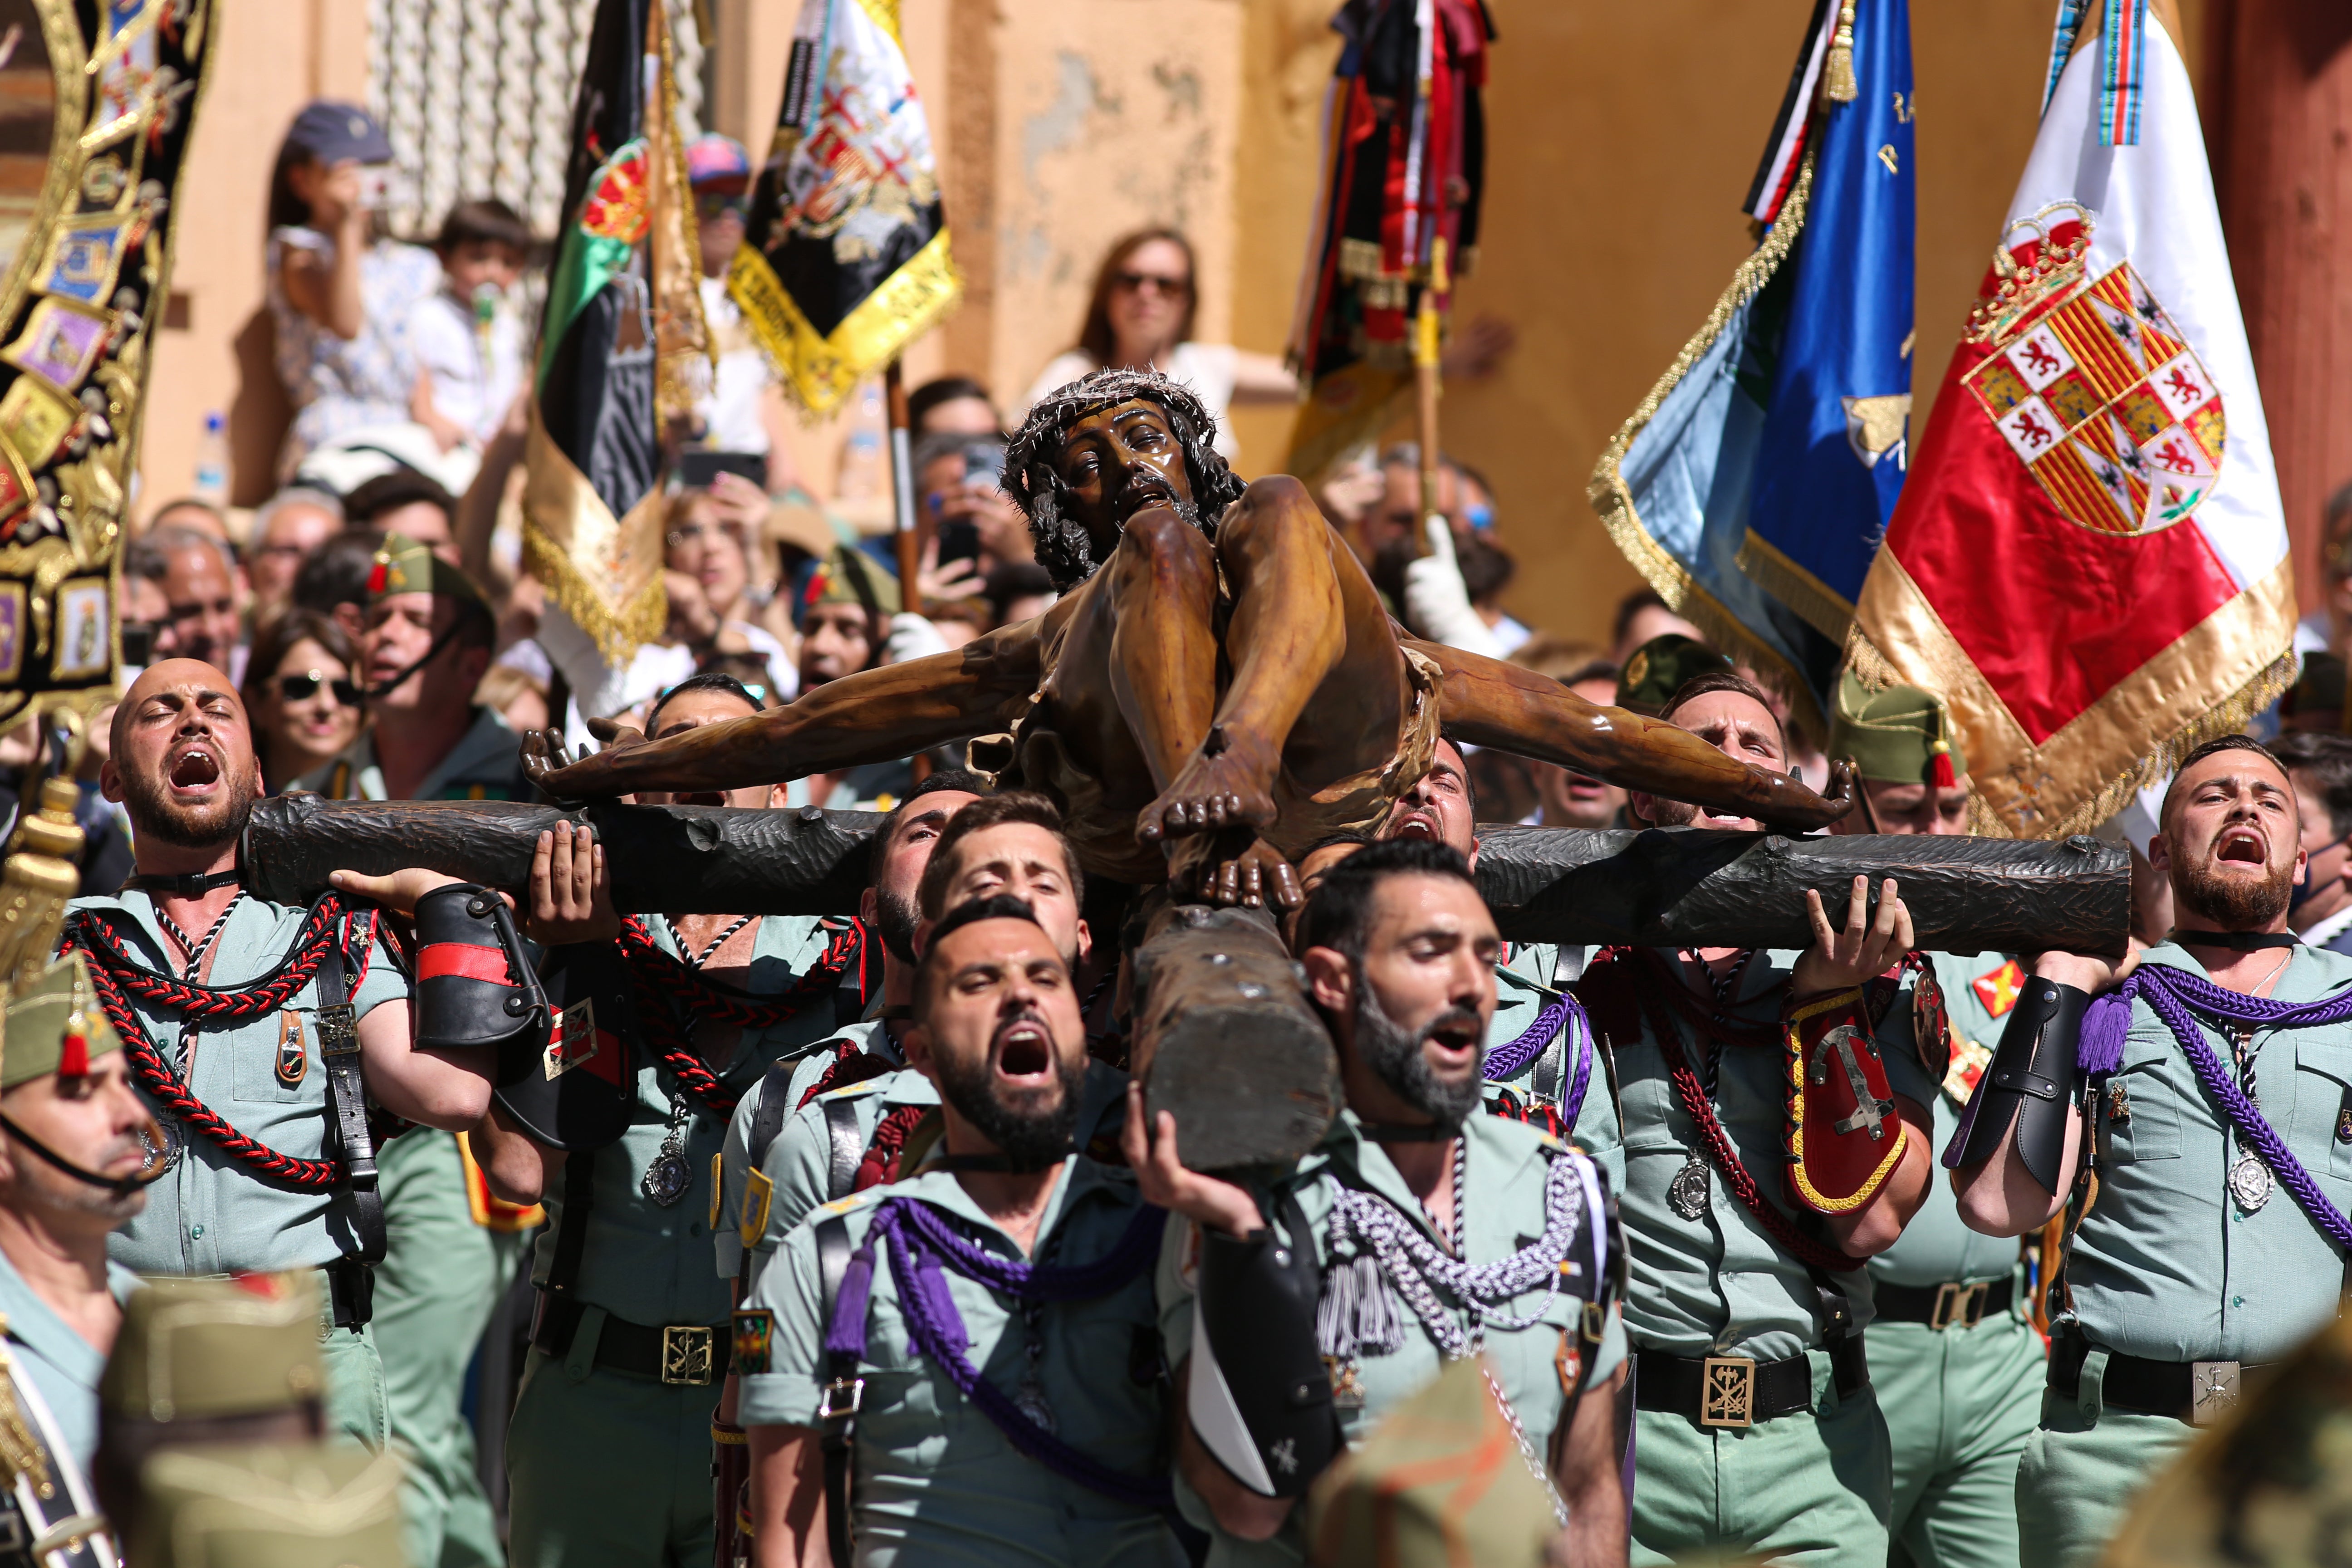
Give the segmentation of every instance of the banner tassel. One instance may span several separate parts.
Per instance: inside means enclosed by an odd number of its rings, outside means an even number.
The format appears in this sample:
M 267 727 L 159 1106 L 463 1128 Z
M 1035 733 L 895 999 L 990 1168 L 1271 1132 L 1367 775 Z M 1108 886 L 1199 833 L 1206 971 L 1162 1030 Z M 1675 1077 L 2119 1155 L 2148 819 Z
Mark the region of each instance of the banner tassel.
M 1854 101 L 1859 94 L 1853 62 L 1853 31 L 1855 13 L 1852 0 L 1845 0 L 1839 12 L 1835 30 L 1824 66 L 1822 95 L 1825 101 L 1842 103 Z

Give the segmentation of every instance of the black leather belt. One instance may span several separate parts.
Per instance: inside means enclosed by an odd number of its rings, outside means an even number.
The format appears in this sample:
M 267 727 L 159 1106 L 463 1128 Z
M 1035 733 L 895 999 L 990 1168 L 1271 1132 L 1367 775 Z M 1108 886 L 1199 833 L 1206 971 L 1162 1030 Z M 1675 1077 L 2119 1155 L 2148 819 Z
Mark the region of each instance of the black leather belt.
M 704 1386 L 713 1384 L 715 1371 L 724 1371 L 715 1357 L 715 1346 L 726 1342 L 726 1328 L 700 1325 L 641 1325 L 608 1315 L 598 1337 L 594 1366 L 655 1379 L 666 1384 Z M 556 1297 L 541 1291 L 539 1315 L 532 1332 L 533 1346 L 560 1360 L 568 1356 L 587 1306 L 575 1299 Z
M 331 1308 L 331 1321 L 336 1328 L 355 1329 L 365 1326 L 372 1319 L 373 1283 L 373 1268 L 357 1258 L 348 1258 L 320 1269 Z
M 1643 1410 L 1675 1413 L 1693 1419 L 1703 1427 L 1738 1428 L 1811 1408 L 1811 1365 L 1806 1353 L 1769 1363 L 1739 1356 L 1682 1357 L 1647 1350 L 1637 1352 L 1636 1406 Z M 1850 1337 L 1828 1348 L 1835 1389 L 1843 1397 L 1852 1397 L 1869 1384 L 1863 1341 Z
M 2242 1363 L 2232 1361 L 2164 1362 L 2111 1352 L 2101 1381 L 2101 1405 L 2171 1417 L 2196 1426 L 2210 1425 L 2235 1404 L 2247 1382 L 2256 1383 L 2277 1363 Z M 2081 1367 L 2093 1346 L 2080 1332 L 2062 1331 L 2052 1339 L 2047 1386 L 2065 1398 L 2079 1397 Z
M 2009 1313 L 2016 1296 L 2014 1276 L 2005 1276 L 1996 1280 L 1918 1287 L 1877 1282 L 1873 1289 L 1876 1320 L 1922 1324 L 1935 1330 L 1975 1327 L 1982 1319 Z

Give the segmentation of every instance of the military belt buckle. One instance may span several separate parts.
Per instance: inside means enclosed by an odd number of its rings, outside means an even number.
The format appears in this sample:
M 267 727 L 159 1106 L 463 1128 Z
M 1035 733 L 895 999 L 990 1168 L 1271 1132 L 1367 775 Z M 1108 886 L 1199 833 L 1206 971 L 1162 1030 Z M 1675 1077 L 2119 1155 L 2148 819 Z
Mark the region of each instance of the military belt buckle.
M 1980 1322 L 1990 1288 L 1990 1282 L 1965 1284 L 1948 1282 L 1939 1286 L 1928 1325 L 1931 1330 L 1939 1331 L 1954 1327 L 1973 1328 Z
M 2189 1424 L 2198 1426 L 2210 1426 L 2221 1420 L 2237 1403 L 2241 1391 L 2242 1364 L 2236 1361 L 2202 1361 L 2191 1363 L 2192 1392 Z
M 670 1385 L 708 1385 L 712 1382 L 713 1331 L 705 1325 L 666 1325 L 662 1330 L 661 1382 Z
M 861 1376 L 834 1380 L 825 1384 L 822 1390 L 818 1415 L 824 1421 L 847 1420 L 858 1415 L 862 1407 L 862 1398 L 865 1381 Z M 845 1403 L 835 1404 L 837 1394 L 844 1396 Z
M 1702 1394 L 1699 1417 L 1702 1427 L 1746 1429 L 1753 1425 L 1757 1362 L 1751 1357 L 1709 1356 L 1702 1362 Z

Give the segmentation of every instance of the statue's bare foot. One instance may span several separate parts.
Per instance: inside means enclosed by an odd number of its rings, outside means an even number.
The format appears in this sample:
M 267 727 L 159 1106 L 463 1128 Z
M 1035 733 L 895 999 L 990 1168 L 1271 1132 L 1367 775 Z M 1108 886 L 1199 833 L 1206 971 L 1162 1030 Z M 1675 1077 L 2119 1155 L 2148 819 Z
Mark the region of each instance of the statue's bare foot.
M 562 732 L 554 729 L 526 731 L 520 741 L 520 762 L 527 777 L 551 800 L 583 800 L 626 793 L 608 780 L 612 766 L 620 757 L 648 743 L 640 731 L 600 719 L 587 720 L 590 732 L 607 744 L 604 751 L 568 763 Z
M 1279 762 L 1272 746 L 1215 725 L 1169 787 L 1138 815 L 1137 838 L 1147 846 L 1185 835 L 1208 834 L 1245 826 L 1262 831 L 1273 825 L 1277 812 L 1270 790 Z
M 1170 852 L 1171 885 L 1188 897 L 1209 904 L 1254 908 L 1270 906 L 1282 910 L 1296 909 L 1305 901 L 1295 870 L 1280 852 L 1245 826 L 1172 840 Z

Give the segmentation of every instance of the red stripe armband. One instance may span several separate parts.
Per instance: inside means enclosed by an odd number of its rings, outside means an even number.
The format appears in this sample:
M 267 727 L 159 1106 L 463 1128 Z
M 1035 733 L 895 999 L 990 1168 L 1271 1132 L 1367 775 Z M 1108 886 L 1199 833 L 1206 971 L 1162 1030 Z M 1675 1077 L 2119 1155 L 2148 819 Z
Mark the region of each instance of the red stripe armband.
M 495 946 L 483 946 L 459 942 L 438 942 L 423 947 L 416 956 L 415 975 L 416 982 L 454 976 L 504 985 L 515 985 L 504 952 Z

